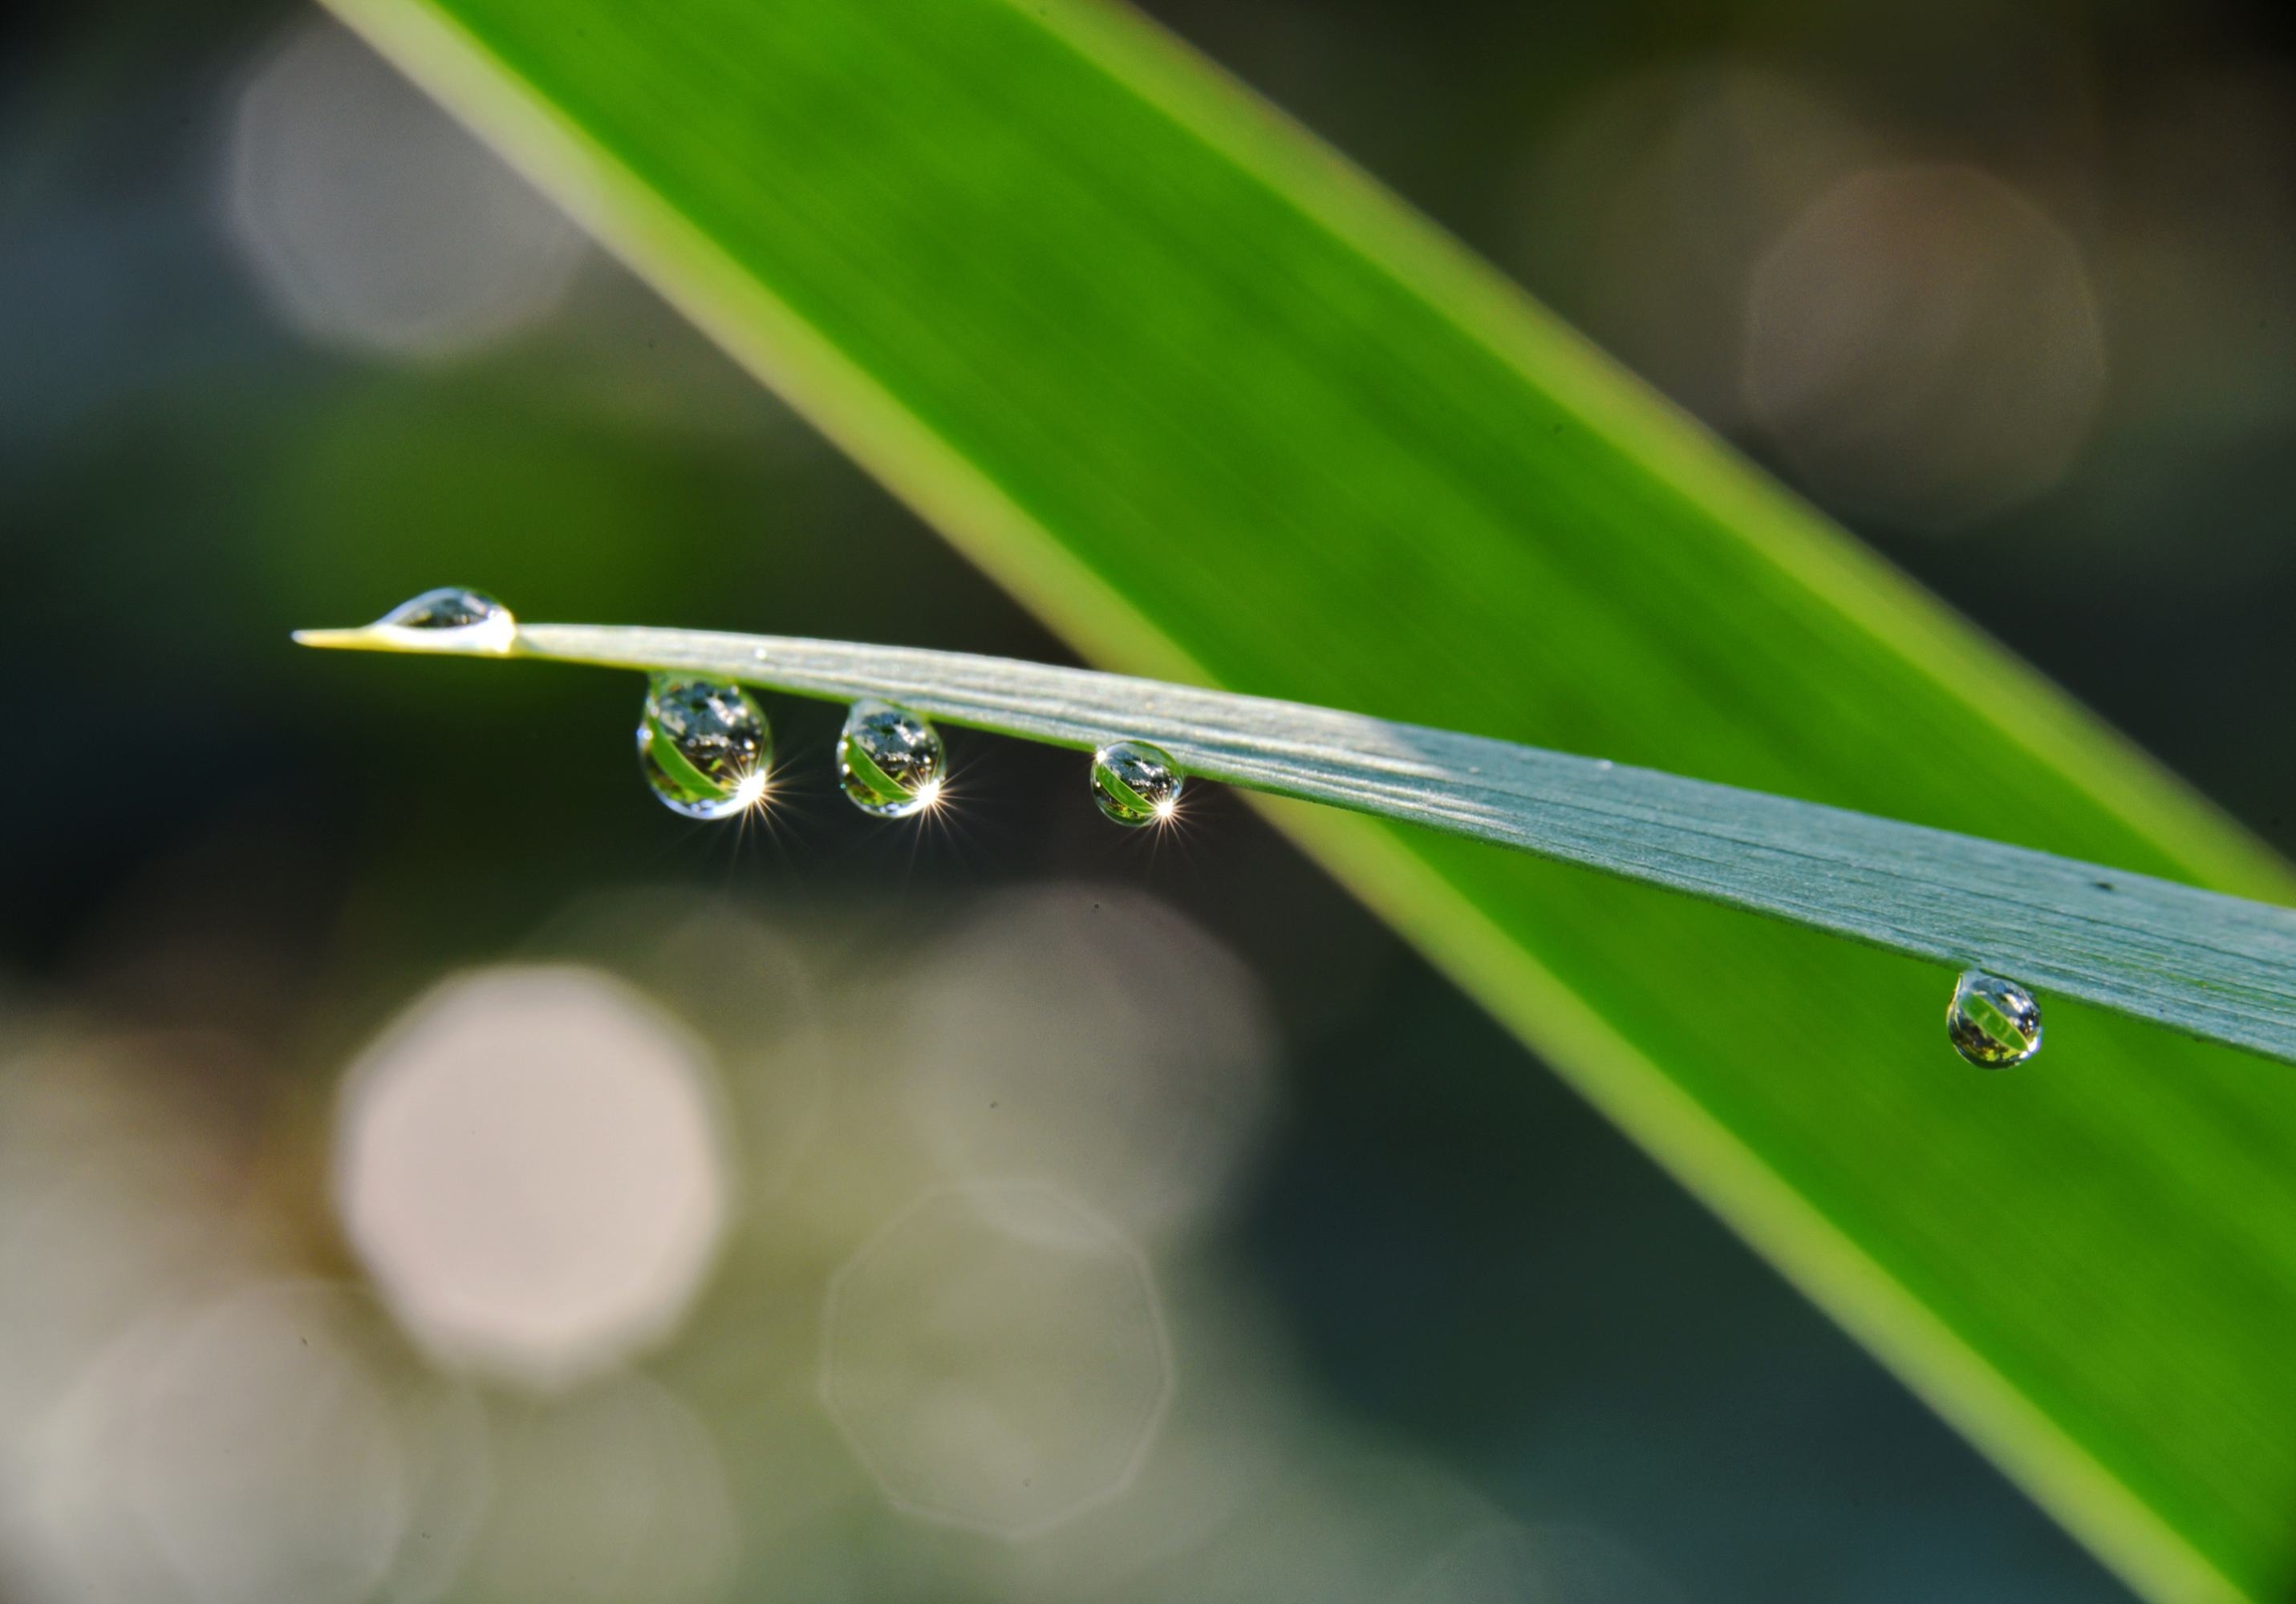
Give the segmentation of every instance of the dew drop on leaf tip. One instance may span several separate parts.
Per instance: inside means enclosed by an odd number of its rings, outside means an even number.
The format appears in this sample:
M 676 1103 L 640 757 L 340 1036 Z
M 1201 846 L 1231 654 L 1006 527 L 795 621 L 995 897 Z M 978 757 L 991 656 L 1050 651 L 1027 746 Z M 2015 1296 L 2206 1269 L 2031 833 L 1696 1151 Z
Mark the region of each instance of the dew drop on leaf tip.
M 2040 1049 L 2043 1035 L 2039 1007 L 2030 993 L 2016 982 L 1972 969 L 1958 976 L 1948 1013 L 1948 1035 L 1952 1045 L 1965 1060 L 1985 1068 L 2004 1068 L 2025 1062 Z
M 731 818 L 758 806 L 765 799 L 773 756 L 770 724 L 750 694 L 738 684 L 715 677 L 658 673 L 652 676 L 636 739 L 641 768 L 650 788 L 664 806 L 687 817 L 709 821 Z
M 1168 755 L 1154 746 L 1137 741 L 1117 741 L 1102 747 L 1094 753 L 1090 773 L 1091 792 L 1101 812 L 1111 820 L 1131 829 L 1167 821 L 1174 816 L 1185 783 Z
M 932 806 L 942 797 L 946 747 L 938 731 L 923 717 L 881 700 L 865 699 L 853 703 L 837 742 L 836 763 L 838 783 L 857 808 L 875 818 L 905 818 Z
M 442 637 L 457 640 L 483 651 L 507 652 L 516 634 L 516 621 L 509 610 L 488 593 L 469 588 L 451 586 L 427 591 L 391 610 L 374 624 L 375 630 L 422 634 L 427 641 Z

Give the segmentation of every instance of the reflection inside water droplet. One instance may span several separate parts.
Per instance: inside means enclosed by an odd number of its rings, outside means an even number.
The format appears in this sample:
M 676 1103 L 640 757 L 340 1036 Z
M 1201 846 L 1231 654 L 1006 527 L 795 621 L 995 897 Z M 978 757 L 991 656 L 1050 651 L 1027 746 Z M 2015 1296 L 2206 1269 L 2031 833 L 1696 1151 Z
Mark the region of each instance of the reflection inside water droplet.
M 880 818 L 901 818 L 916 813 L 938 802 L 942 790 L 945 751 L 943 740 L 931 724 L 916 715 L 880 700 L 864 700 L 854 703 L 837 743 L 837 773 L 845 794 L 863 812 Z
M 1948 1014 L 1948 1040 L 1967 1061 L 1988 1068 L 2001 1068 L 2024 1062 L 2040 1049 L 2043 1033 L 2038 1006 L 2028 990 L 2012 981 L 1974 970 L 1964 971 L 1958 978 Z
M 511 610 L 488 593 L 468 588 L 449 586 L 427 591 L 393 609 L 372 626 L 379 631 L 421 633 L 428 645 L 445 636 L 464 642 L 476 650 L 507 652 L 517 630 Z
M 650 787 L 665 806 L 689 817 L 711 821 L 731 817 L 759 805 L 766 793 L 772 756 L 771 731 L 767 720 L 747 692 L 730 682 L 701 675 L 653 675 L 636 737 L 641 766 Z
M 1185 783 L 1168 754 L 1144 742 L 1119 741 L 1102 747 L 1094 755 L 1089 782 L 1094 798 L 1103 814 L 1121 825 L 1136 828 L 1167 820 L 1173 816 Z

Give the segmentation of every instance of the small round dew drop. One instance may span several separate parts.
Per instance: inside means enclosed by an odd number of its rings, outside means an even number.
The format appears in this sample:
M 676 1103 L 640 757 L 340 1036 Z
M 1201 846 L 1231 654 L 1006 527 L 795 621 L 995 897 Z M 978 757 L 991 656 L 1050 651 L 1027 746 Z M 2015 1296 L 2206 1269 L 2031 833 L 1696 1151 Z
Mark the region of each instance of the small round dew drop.
M 1128 828 L 1137 828 L 1168 820 L 1174 814 L 1185 783 L 1168 755 L 1154 746 L 1137 741 L 1118 741 L 1099 748 L 1093 756 L 1089 783 L 1096 805 L 1106 818 Z
M 1983 1068 L 2004 1068 L 2024 1062 L 2040 1050 L 2043 1035 L 2039 1008 L 2030 993 L 2013 981 L 1974 970 L 1964 971 L 1957 979 L 1948 1013 L 1948 1035 L 1952 1045 L 1964 1060 Z
M 864 813 L 878 818 L 898 819 L 919 813 L 939 800 L 944 779 L 945 747 L 939 732 L 923 717 L 882 701 L 865 699 L 853 704 L 840 735 L 836 749 L 837 776 L 845 795 Z
M 709 821 L 730 818 L 754 808 L 765 797 L 772 757 L 771 725 L 752 698 L 738 684 L 713 677 L 658 674 L 652 676 L 636 736 L 640 765 L 650 788 L 665 806 L 685 816 Z
M 391 610 L 372 626 L 378 631 L 422 635 L 427 643 L 445 637 L 482 651 L 508 652 L 516 633 L 515 619 L 508 609 L 490 595 L 476 590 L 448 586 L 427 591 Z

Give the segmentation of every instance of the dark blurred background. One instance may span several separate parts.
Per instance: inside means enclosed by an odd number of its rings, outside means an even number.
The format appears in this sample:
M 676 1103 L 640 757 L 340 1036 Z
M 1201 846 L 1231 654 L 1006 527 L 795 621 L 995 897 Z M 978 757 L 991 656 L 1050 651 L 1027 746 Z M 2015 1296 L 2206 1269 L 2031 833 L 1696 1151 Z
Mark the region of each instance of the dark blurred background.
M 291 627 L 361 621 L 434 584 L 486 586 L 524 616 L 845 636 L 1066 660 L 1068 652 L 321 13 L 260 0 L 20 11 L 0 26 L 0 559 L 12 748 L 0 810 L 0 1599 L 472 1600 L 2112 1600 L 2120 1588 L 1934 1418 L 1232 796 L 1201 795 L 1177 837 L 1139 840 L 1094 814 L 1075 756 L 956 734 L 953 806 L 922 831 L 863 820 L 828 783 L 835 708 L 771 703 L 790 796 L 762 824 L 695 825 L 656 806 L 631 762 L 636 679 L 579 670 L 299 655 Z M 2162 4 L 1529 7 L 1374 0 L 1168 0 L 1152 8 L 2285 849 L 2296 558 L 2296 76 L 2278 9 Z

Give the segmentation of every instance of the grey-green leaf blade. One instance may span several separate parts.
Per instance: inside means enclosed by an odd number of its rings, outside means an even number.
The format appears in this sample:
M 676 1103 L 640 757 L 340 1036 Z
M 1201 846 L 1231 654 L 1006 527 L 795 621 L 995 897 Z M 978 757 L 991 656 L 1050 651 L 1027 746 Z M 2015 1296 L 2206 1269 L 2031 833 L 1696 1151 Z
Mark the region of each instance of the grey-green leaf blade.
M 2041 852 L 1673 774 L 1324 708 L 1095 672 L 964 654 L 804 639 L 613 626 L 522 625 L 516 649 L 523 656 L 722 677 L 834 700 L 881 697 L 945 722 L 1084 749 L 1116 737 L 1150 741 L 1196 775 L 1489 841 L 1793 921 L 1918 957 L 2001 970 L 2047 993 L 2077 997 L 2198 1035 L 2296 1062 L 2296 911 Z

